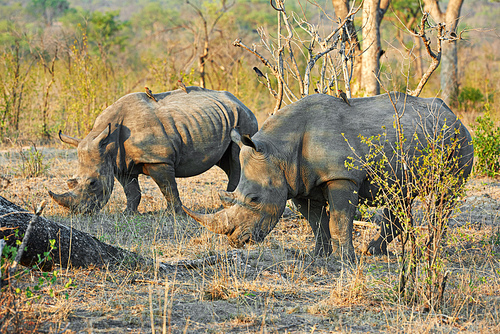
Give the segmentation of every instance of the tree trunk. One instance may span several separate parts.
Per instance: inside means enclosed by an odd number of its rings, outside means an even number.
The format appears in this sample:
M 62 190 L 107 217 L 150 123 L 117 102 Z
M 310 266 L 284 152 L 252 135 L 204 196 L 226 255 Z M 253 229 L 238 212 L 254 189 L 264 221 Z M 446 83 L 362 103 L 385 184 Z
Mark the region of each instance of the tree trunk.
M 363 36 L 363 46 L 364 52 L 362 55 L 362 86 L 361 86 L 365 96 L 372 96 L 380 94 L 380 86 L 378 81 L 379 71 L 380 34 L 378 23 L 378 11 L 380 0 L 365 0 L 363 6 L 363 28 L 362 32 Z
M 349 37 L 349 45 L 353 53 L 353 73 L 352 77 L 353 79 L 350 85 L 352 95 L 357 95 L 357 93 L 360 89 L 361 81 L 361 71 L 362 67 L 361 54 L 361 49 L 353 20 L 346 23 L 346 27 Z M 334 8 L 336 18 L 344 19 L 348 15 L 350 8 L 350 0 L 331 0 Z
M 133 268 L 142 264 L 152 263 L 151 260 L 145 259 L 134 253 L 101 242 L 91 235 L 38 216 L 27 239 L 27 246 L 20 260 L 20 264 L 27 266 L 39 265 L 42 270 L 51 270 L 55 264 L 63 268 L 72 267 L 87 267 L 92 265 L 101 266 L 119 266 L 126 265 Z M 18 247 L 17 242 L 22 240 L 33 214 L 27 212 L 23 209 L 0 196 L 0 239 L 6 240 L 7 246 Z M 51 259 L 39 264 L 39 257 L 44 258 L 44 253 L 50 251 L 51 247 L 50 240 L 55 240 L 54 247 L 50 255 Z
M 204 19 L 204 41 L 203 54 L 200 56 L 199 61 L 200 81 L 200 85 L 202 88 L 206 88 L 206 78 L 205 80 L 206 72 L 205 68 L 206 66 L 206 60 L 208 56 L 209 48 L 209 39 L 207 27 L 207 23 Z
M 365 0 L 363 4 L 363 49 L 364 53 L 362 55 L 362 74 L 361 87 L 365 96 L 372 96 L 380 94 L 379 75 L 379 64 L 381 47 L 380 40 L 380 25 L 384 15 L 389 5 L 390 0 Z
M 415 38 L 416 42 L 416 55 L 415 59 L 416 65 L 415 67 L 416 75 L 419 78 L 423 77 L 424 71 L 422 59 L 423 55 L 422 49 L 422 42 L 421 38 Z
M 442 52 L 441 63 L 441 82 L 442 98 L 448 105 L 456 99 L 458 92 L 458 68 L 457 46 L 456 41 L 449 43 L 444 43 Z M 425 10 L 428 11 L 437 24 L 439 22 L 446 24 L 446 30 L 454 33 L 457 27 L 463 0 L 450 0 L 445 13 L 441 11 L 438 0 L 424 0 Z
M 458 78 L 458 65 L 457 48 L 456 41 L 449 43 L 443 43 L 442 49 L 441 64 L 441 76 L 440 81 L 443 99 L 448 105 L 457 99 L 458 95 L 458 89 L 459 85 Z

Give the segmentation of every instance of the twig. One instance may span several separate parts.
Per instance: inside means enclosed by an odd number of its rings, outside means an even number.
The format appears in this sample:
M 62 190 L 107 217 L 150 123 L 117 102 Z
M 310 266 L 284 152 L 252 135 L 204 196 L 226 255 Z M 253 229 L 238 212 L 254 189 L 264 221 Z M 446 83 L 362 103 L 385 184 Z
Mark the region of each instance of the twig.
M 2 239 L 0 239 L 0 257 L 3 253 L 3 249 L 6 244 L 4 240 Z
M 327 41 L 328 41 L 341 29 L 342 29 L 347 22 L 352 20 L 352 17 L 362 8 L 364 1 L 364 0 L 360 3 L 360 5 L 355 9 L 354 10 L 355 1 L 353 4 L 348 14 L 340 23 L 336 30 L 335 30 L 329 35 L 324 39 Z
M 150 318 L 152 334 L 155 334 L 155 330 L 154 315 L 153 311 L 152 294 L 152 290 L 151 285 L 148 285 L 149 304 L 150 314 Z
M 65 333 L 68 329 L 71 323 L 72 322 L 68 322 L 64 328 L 60 331 L 55 334 L 61 334 Z
M 445 288 L 448 277 L 449 272 L 447 271 L 444 276 L 440 285 L 439 284 L 438 292 L 438 296 L 437 306 L 441 308 L 442 304 L 444 293 Z
M 284 23 L 288 33 L 288 36 L 285 38 L 291 61 L 292 62 L 296 77 L 299 84 L 300 93 L 301 97 L 304 97 L 304 89 L 300 72 L 296 61 L 291 43 L 291 40 L 293 36 L 293 32 L 286 13 L 283 7 L 282 13 Z
M 266 66 L 274 73 L 278 73 L 276 67 L 271 64 L 267 59 L 254 49 L 251 49 L 243 43 L 242 44 L 241 39 L 236 39 L 233 43 L 234 46 L 243 48 L 253 54 Z
M 157 280 L 138 279 L 137 279 L 135 279 L 131 281 L 133 282 L 131 283 L 142 283 L 154 285 L 158 285 L 165 286 L 170 285 L 168 284 L 170 283 Z
M 278 92 L 274 91 L 271 87 L 269 78 L 266 76 L 267 81 L 268 85 L 267 85 L 270 92 L 277 100 L 273 113 L 277 111 L 281 105 L 281 103 L 283 96 L 283 81 L 280 76 L 280 72 L 278 68 L 270 63 L 267 59 L 254 49 L 251 49 L 243 43 L 242 44 L 241 39 L 236 39 L 233 43 L 234 46 L 243 48 L 256 56 L 260 59 L 262 63 L 270 69 L 273 73 L 273 74 L 277 79 L 278 85 L 278 89 L 277 87 Z M 279 54 L 281 53 L 283 48 L 280 48 Z
M 11 212 L 0 216 L 0 218 L 2 218 L 6 217 L 10 215 L 17 214 L 25 214 L 30 212 L 26 211 L 14 211 L 16 212 Z
M 278 8 L 273 4 L 273 0 L 270 0 L 270 4 L 273 8 L 274 9 L 277 11 L 283 12 L 285 10 L 282 8 Z

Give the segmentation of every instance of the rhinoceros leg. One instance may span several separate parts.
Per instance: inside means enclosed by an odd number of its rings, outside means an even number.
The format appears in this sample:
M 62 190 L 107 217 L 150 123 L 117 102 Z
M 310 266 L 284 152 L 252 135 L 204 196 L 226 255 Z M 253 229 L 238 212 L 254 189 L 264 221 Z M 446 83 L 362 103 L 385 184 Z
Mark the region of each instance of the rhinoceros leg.
M 355 254 L 352 242 L 353 219 L 358 202 L 358 187 L 352 182 L 348 180 L 335 180 L 328 183 L 328 199 L 330 212 L 329 229 L 334 248 L 341 257 L 343 261 L 351 261 L 355 260 Z
M 387 245 L 393 240 L 401 233 L 402 227 L 400 220 L 388 209 L 386 207 L 383 211 L 383 219 L 381 223 L 380 232 L 377 238 L 371 241 L 368 245 L 364 247 L 363 252 L 367 254 L 374 255 L 388 255 Z
M 182 208 L 182 204 L 180 200 L 179 194 L 175 178 L 175 171 L 173 167 L 169 165 L 165 164 L 145 164 L 143 168 L 144 174 L 149 175 L 153 179 L 160 189 L 164 196 L 168 204 L 169 208 L 173 208 L 177 214 L 185 214 Z
M 315 236 L 315 245 L 314 256 L 329 256 L 332 252 L 332 246 L 330 238 L 329 223 L 328 215 L 326 209 L 326 201 L 322 203 L 318 201 L 294 198 L 292 200 L 298 208 L 300 212 L 308 221 L 312 229 Z
M 240 171 L 239 154 L 239 149 L 238 145 L 232 142 L 217 165 L 227 174 L 229 181 L 228 179 L 227 191 L 231 192 L 235 190 L 238 184 L 241 170 Z
M 133 213 L 137 212 L 137 209 L 140 203 L 141 197 L 141 192 L 140 187 L 138 181 L 138 173 L 133 175 L 129 175 L 126 177 L 122 177 L 118 178 L 118 180 L 122 186 L 124 190 L 127 199 L 127 203 L 126 212 L 129 213 Z

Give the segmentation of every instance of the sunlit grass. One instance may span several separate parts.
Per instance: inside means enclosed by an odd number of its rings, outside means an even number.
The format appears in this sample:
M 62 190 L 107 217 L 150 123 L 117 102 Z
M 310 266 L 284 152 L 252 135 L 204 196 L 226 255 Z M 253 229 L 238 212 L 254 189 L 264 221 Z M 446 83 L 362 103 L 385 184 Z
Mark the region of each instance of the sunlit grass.
M 60 288 L 70 277 L 76 286 L 67 289 L 67 300 L 63 292 L 53 298 L 41 291 L 43 297 L 27 306 L 25 297 L 20 297 L 19 311 L 28 319 L 39 321 L 41 327 L 50 332 L 61 332 L 69 322 L 70 330 L 122 332 L 127 327 L 132 332 L 151 332 L 153 325 L 157 333 L 167 332 L 277 332 L 294 331 L 312 333 L 331 331 L 362 332 L 373 330 L 383 332 L 447 332 L 457 330 L 493 332 L 498 329 L 500 300 L 500 232 L 494 223 L 498 215 L 482 202 L 466 201 L 459 219 L 450 229 L 447 238 L 445 264 L 451 274 L 445 292 L 443 314 L 427 313 L 420 309 L 406 306 L 397 297 L 398 262 L 396 257 L 360 257 L 359 266 L 352 268 L 340 265 L 334 258 L 314 259 L 311 252 L 314 246 L 313 234 L 307 222 L 298 217 L 281 220 L 264 242 L 237 251 L 230 247 L 225 236 L 215 235 L 185 216 L 173 216 L 155 184 L 147 177 L 141 176 L 140 181 L 143 196 L 138 215 L 123 215 L 126 199 L 118 183 L 110 200 L 100 213 L 92 216 L 74 215 L 50 201 L 46 190 L 67 191 L 65 181 L 77 171 L 76 156 L 69 154 L 55 157 L 47 176 L 28 179 L 10 173 L 12 182 L 1 195 L 27 209 L 45 199 L 49 200 L 45 217 L 93 234 L 101 240 L 155 259 L 159 262 L 198 261 L 199 265 L 191 269 L 179 266 L 177 271 L 164 275 L 153 267 L 138 268 L 133 271 L 98 268 L 61 270 Z M 193 178 L 178 179 L 181 198 L 184 204 L 201 212 L 220 208 L 217 192 L 226 188 L 226 175 L 215 167 L 204 174 Z M 500 192 L 491 180 L 473 180 L 469 183 L 467 196 L 473 195 L 482 200 L 500 200 Z M 377 232 L 369 227 L 357 227 L 354 233 L 354 243 L 357 250 Z M 17 284 L 29 287 L 40 273 L 33 272 Z M 399 246 L 395 240 L 389 247 L 396 254 Z M 9 164 L 1 164 L 2 172 L 11 170 Z M 7 163 L 16 163 L 12 157 Z

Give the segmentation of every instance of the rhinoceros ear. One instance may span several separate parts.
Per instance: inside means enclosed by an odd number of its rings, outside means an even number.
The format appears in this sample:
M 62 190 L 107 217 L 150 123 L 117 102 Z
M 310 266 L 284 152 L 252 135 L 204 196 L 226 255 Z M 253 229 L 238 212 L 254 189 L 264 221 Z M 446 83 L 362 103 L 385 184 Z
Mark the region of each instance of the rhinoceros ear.
M 252 148 L 257 151 L 259 151 L 258 147 L 257 146 L 254 141 L 252 141 L 251 137 L 248 135 L 243 135 L 241 139 L 242 144 L 246 146 L 248 146 Z
M 248 146 L 253 148 L 254 150 L 259 151 L 256 144 L 252 140 L 249 135 L 244 134 L 246 135 L 241 136 L 237 129 L 232 129 L 231 134 L 231 138 L 240 148 L 241 150 L 242 146 Z
M 106 144 L 104 141 L 106 140 L 111 132 L 111 123 L 108 123 L 108 124 L 104 130 L 96 137 L 95 136 L 94 142 L 98 144 L 99 145 Z
M 241 136 L 238 130 L 234 128 L 231 131 L 230 135 L 233 142 L 235 142 L 240 148 L 241 150 L 242 145 L 243 145 L 241 141 Z

